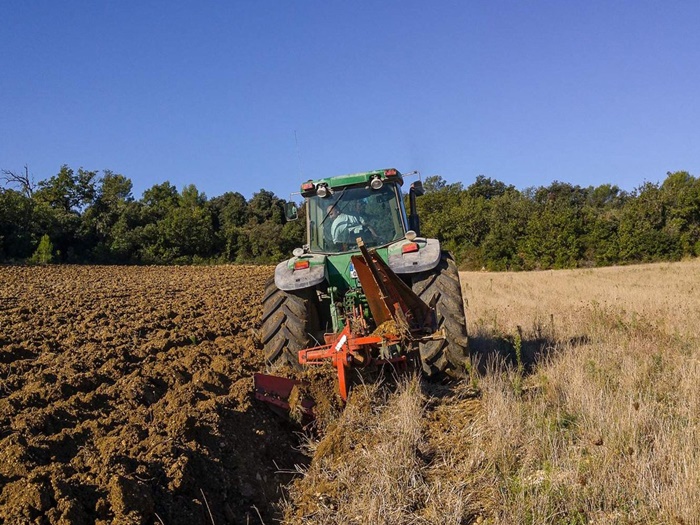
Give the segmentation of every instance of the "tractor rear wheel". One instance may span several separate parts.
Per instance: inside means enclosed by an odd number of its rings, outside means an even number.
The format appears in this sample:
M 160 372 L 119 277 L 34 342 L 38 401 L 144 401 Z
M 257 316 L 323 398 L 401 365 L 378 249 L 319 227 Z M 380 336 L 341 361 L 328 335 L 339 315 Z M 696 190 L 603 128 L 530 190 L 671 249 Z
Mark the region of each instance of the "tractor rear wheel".
M 301 369 L 298 359 L 298 351 L 316 345 L 311 335 L 318 330 L 318 317 L 315 302 L 315 294 L 313 290 L 300 290 L 292 292 L 281 291 L 276 285 L 272 277 L 266 285 L 263 300 L 263 311 L 260 338 L 264 348 L 266 362 L 274 367 L 288 365 L 296 369 Z
M 445 374 L 455 377 L 463 377 L 466 372 L 466 368 L 469 358 L 465 311 L 457 267 L 451 255 L 447 252 L 443 252 L 439 264 L 430 271 L 418 274 L 414 277 L 412 289 L 425 303 L 431 305 L 434 301 L 438 327 L 444 329 L 446 339 L 420 343 L 420 353 L 423 371 L 428 377 L 439 377 Z

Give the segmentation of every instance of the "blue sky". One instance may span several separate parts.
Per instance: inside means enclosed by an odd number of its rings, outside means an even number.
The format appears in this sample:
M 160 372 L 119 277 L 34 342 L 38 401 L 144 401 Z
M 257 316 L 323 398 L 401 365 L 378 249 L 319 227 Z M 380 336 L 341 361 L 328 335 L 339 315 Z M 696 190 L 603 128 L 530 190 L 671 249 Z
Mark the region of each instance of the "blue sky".
M 191 1 L 3 0 L 0 4 L 3 32 L 0 60 L 0 168 L 20 170 L 26 163 L 37 180 L 56 174 L 62 164 L 96 170 L 110 169 L 133 180 L 135 197 L 154 184 L 168 180 L 179 188 L 192 182 L 210 197 L 236 190 L 248 198 L 264 187 L 285 198 L 308 178 L 391 167 L 470 184 L 479 173 L 522 188 L 563 181 L 584 186 L 614 183 L 629 191 L 645 181 L 662 181 L 667 171 L 685 170 L 700 176 L 700 2 L 589 1 L 307 1 L 301 0 Z

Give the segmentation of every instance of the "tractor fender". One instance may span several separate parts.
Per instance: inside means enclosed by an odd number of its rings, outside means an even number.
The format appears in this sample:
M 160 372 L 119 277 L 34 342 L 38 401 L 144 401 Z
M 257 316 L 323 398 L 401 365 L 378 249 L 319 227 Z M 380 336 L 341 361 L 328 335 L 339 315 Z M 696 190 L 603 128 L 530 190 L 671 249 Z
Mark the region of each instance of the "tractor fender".
M 397 274 L 410 274 L 422 272 L 430 270 L 434 268 L 439 264 L 441 257 L 441 249 L 439 240 L 435 239 L 421 238 L 417 238 L 412 241 L 404 240 L 391 245 L 388 249 L 388 266 Z M 415 244 L 419 247 L 414 251 L 405 251 L 404 246 Z
M 325 277 L 325 262 L 326 256 L 322 255 L 306 254 L 299 257 L 294 257 L 278 264 L 275 269 L 274 281 L 278 289 L 285 291 L 292 291 L 311 287 L 324 281 Z M 305 263 L 308 262 L 308 267 Z

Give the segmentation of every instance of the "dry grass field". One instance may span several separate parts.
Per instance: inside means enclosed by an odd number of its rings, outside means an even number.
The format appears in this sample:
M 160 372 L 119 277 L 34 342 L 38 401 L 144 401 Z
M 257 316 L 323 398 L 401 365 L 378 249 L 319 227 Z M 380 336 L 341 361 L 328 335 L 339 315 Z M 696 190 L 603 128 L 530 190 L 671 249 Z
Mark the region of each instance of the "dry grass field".
M 631 524 L 700 523 L 700 344 L 700 261 L 585 270 L 520 273 L 462 272 L 474 359 L 471 380 L 451 387 L 423 386 L 408 380 L 393 394 L 372 386 L 356 390 L 347 410 L 326 439 L 308 444 L 315 457 L 303 476 L 292 485 L 286 515 L 287 523 L 356 523 Z

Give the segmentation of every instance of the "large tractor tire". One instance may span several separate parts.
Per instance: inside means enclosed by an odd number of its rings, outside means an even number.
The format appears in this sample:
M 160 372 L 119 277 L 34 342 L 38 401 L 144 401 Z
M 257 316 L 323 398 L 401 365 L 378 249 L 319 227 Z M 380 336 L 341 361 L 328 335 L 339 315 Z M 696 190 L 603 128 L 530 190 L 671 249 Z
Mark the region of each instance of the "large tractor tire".
M 434 304 L 438 327 L 444 329 L 446 338 L 442 340 L 431 341 L 420 345 L 420 353 L 424 375 L 433 378 L 438 378 L 446 375 L 454 377 L 463 377 L 466 372 L 466 368 L 469 358 L 465 311 L 457 267 L 451 255 L 443 251 L 439 264 L 430 271 L 421 273 L 414 277 L 412 287 L 414 292 L 427 304 Z
M 317 331 L 318 321 L 317 310 L 315 306 L 313 290 L 302 290 L 291 292 L 286 292 L 278 289 L 272 277 L 266 285 L 263 301 L 263 312 L 260 336 L 264 349 L 266 362 L 275 368 L 286 365 L 297 369 L 301 368 L 298 359 L 298 351 L 316 345 L 311 335 Z

